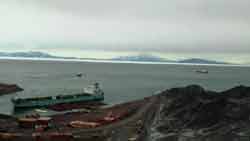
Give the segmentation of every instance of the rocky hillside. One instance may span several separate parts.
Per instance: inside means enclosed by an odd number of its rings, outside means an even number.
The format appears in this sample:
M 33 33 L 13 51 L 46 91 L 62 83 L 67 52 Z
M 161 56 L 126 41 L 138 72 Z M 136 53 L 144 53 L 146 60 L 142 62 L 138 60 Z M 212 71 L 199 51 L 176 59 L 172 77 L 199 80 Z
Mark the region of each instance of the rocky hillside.
M 181 136 L 192 137 L 208 137 L 214 135 L 218 136 L 231 135 L 250 135 L 250 119 L 249 121 L 250 113 L 250 87 L 240 86 L 233 88 L 223 92 L 219 92 L 207 91 L 201 87 L 197 85 L 186 86 L 188 87 L 178 88 L 174 88 L 163 92 L 162 97 L 162 107 L 159 115 L 156 127 L 158 131 L 165 135 L 166 138 L 169 135 L 178 137 L 179 139 Z

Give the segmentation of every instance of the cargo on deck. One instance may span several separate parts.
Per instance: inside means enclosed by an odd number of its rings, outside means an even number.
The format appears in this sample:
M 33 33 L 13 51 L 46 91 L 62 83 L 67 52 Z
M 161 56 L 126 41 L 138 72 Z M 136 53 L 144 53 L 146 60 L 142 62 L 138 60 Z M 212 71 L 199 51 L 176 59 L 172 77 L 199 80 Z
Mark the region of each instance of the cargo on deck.
M 12 103 L 13 103 L 15 108 L 24 108 L 43 107 L 47 107 L 52 105 L 68 103 L 86 102 L 95 101 L 100 101 L 104 100 L 104 93 L 99 86 L 99 83 L 95 83 L 94 86 L 86 88 L 83 89 L 85 90 L 81 93 L 72 95 L 60 95 L 54 96 L 27 98 L 20 98 L 16 97 L 12 98 Z

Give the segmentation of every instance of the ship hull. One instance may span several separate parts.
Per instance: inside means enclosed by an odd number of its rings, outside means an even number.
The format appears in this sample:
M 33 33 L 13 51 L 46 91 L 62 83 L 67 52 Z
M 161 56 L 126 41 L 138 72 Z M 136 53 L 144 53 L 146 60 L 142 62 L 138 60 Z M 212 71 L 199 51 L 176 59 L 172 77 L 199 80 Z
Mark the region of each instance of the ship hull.
M 37 99 L 18 102 L 19 101 L 12 101 L 14 105 L 15 108 L 28 108 L 41 107 L 45 107 L 54 105 L 59 104 L 72 103 L 83 102 L 100 101 L 104 100 L 104 96 L 102 95 L 85 95 L 76 97 L 72 96 L 71 98 L 60 98 L 48 97 L 45 99 Z

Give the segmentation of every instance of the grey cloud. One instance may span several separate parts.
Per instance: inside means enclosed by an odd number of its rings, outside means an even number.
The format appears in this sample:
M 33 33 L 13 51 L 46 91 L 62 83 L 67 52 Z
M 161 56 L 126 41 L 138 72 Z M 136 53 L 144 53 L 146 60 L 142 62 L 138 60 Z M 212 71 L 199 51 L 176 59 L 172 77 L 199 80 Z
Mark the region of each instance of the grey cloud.
M 107 50 L 111 51 L 164 52 L 210 52 L 239 53 L 250 52 L 250 1 L 248 0 L 21 0 L 10 0 L 2 3 L 7 3 L 8 5 L 6 12 L 10 12 L 5 21 L 11 21 L 4 24 L 0 22 L 0 33 L 7 33 L 1 40 L 5 38 L 9 41 L 18 42 L 23 46 L 27 43 L 31 49 L 36 48 L 78 48 L 84 50 Z M 30 39 L 36 43 L 29 43 Z M 30 14 L 32 18 L 28 18 Z
M 35 0 L 31 0 L 33 5 L 38 7 L 42 6 L 53 9 L 70 12 L 77 15 L 82 16 L 106 17 L 115 18 L 134 18 L 141 19 L 145 18 L 154 19 L 159 19 L 164 20 L 169 18 L 172 19 L 185 18 L 189 19 L 196 18 L 200 19 L 207 18 L 216 19 L 220 18 L 225 19 L 233 19 L 250 20 L 250 11 L 249 7 L 250 5 L 250 1 L 246 0 L 190 0 L 186 1 L 180 0 L 126 0 L 106 0 L 102 1 L 98 0 L 52 0 Z

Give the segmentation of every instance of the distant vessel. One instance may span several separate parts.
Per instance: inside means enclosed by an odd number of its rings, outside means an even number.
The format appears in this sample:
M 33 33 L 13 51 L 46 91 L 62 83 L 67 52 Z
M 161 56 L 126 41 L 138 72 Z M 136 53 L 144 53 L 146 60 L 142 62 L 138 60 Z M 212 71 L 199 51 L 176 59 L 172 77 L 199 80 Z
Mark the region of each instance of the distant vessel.
M 87 74 L 81 73 L 77 73 L 75 76 L 79 78 L 87 78 Z
M 25 98 L 21 98 L 15 97 L 11 100 L 14 105 L 15 108 L 24 108 L 41 107 L 45 107 L 57 104 L 69 103 L 84 102 L 96 101 L 100 101 L 104 100 L 104 92 L 100 89 L 99 84 L 100 83 L 95 83 L 94 86 L 86 88 L 84 88 L 84 92 L 78 94 L 68 95 L 63 95 L 51 96 L 43 97 Z
M 198 73 L 202 73 L 207 74 L 208 72 L 208 70 L 204 69 L 200 69 L 202 70 L 194 70 Z
M 77 77 L 82 77 L 84 75 L 81 73 L 76 74 Z

